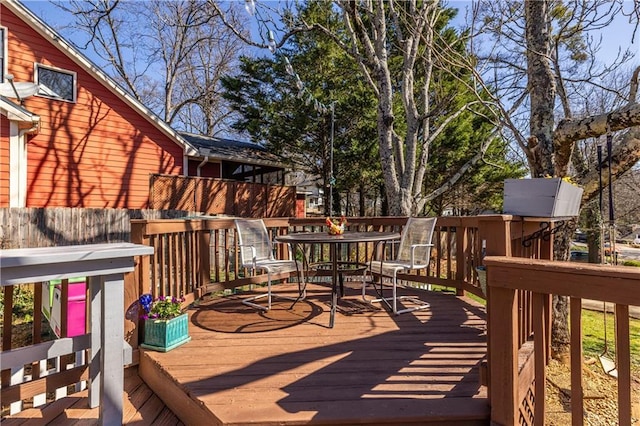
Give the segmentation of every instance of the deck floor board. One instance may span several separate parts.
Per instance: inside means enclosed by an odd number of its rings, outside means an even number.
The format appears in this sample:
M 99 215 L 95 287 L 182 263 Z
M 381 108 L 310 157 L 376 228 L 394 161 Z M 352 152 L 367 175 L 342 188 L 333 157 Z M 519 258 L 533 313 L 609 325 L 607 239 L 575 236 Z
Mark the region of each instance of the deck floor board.
M 2 425 L 10 425 L 27 424 L 31 425 L 92 426 L 99 424 L 99 408 L 88 408 L 88 392 L 84 390 L 45 405 L 41 407 L 31 408 L 1 420 Z M 153 392 L 142 380 L 137 372 L 137 368 L 127 368 L 125 372 L 123 402 L 123 424 L 140 426 L 153 425 L 179 426 L 183 424 L 179 419 Z
M 190 310 L 190 342 L 167 353 L 144 351 L 141 355 L 141 377 L 152 373 L 154 384 L 149 384 L 174 412 L 183 413 L 202 408 L 198 416 L 210 416 L 210 424 L 227 425 L 264 424 L 441 424 L 445 421 L 455 424 L 488 424 L 489 415 L 486 388 L 480 385 L 479 366 L 486 354 L 485 308 L 471 299 L 438 292 L 419 292 L 421 298 L 431 303 L 430 309 L 397 316 L 378 310 L 348 315 L 337 313 L 334 328 L 328 328 L 328 292 L 325 286 L 310 285 L 307 299 L 291 308 L 291 302 L 276 298 L 271 311 L 262 314 L 242 304 L 242 295 L 204 299 L 197 307 Z M 358 289 L 348 284 L 346 301 L 358 299 Z

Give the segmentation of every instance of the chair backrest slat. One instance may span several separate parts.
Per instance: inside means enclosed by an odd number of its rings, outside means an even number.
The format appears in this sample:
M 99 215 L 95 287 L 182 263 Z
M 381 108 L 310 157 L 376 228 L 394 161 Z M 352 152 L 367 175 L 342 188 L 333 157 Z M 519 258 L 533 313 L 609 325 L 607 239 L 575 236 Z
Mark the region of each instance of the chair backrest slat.
M 402 231 L 401 239 L 396 260 L 398 261 L 409 262 L 411 258 L 411 246 L 418 244 L 431 244 L 437 218 L 424 218 L 410 217 L 407 222 Z M 419 247 L 414 250 L 414 262 L 417 264 L 428 264 L 430 260 L 431 246 L 427 247 Z
M 275 260 L 273 253 L 273 247 L 266 227 L 262 219 L 236 219 L 235 222 L 240 250 L 241 261 L 243 265 L 250 265 L 253 261 L 253 255 L 252 246 L 255 251 L 256 261 Z

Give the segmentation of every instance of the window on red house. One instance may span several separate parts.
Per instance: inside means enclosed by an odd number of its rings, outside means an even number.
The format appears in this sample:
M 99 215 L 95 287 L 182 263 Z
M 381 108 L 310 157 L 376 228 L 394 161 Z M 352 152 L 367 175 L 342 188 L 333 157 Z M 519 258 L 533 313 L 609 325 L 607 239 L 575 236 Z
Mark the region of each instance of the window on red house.
M 40 86 L 39 95 L 56 99 L 60 99 L 68 101 L 75 102 L 76 98 L 76 73 L 40 64 L 36 64 L 35 71 L 35 80 Z

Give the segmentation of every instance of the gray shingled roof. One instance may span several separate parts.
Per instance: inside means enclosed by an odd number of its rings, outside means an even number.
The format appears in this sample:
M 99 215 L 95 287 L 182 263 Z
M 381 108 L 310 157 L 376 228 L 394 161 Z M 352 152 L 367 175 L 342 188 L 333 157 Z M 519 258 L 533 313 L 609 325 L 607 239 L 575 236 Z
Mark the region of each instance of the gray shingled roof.
M 199 151 L 201 155 L 220 160 L 238 162 L 242 163 L 281 168 L 286 167 L 278 156 L 269 152 L 262 146 L 253 143 L 221 138 L 204 136 L 181 132 L 180 135 Z

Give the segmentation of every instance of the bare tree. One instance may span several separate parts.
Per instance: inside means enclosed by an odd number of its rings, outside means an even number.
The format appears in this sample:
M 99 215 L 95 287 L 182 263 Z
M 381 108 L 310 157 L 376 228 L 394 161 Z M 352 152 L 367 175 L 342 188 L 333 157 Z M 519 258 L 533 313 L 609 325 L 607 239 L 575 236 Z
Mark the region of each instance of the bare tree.
M 435 76 L 438 70 L 447 70 L 447 63 L 440 60 L 436 52 L 446 42 L 439 32 L 439 22 L 445 19 L 444 10 L 437 1 L 412 1 L 368 2 L 335 1 L 341 12 L 347 32 L 345 38 L 333 33 L 320 23 L 304 23 L 306 28 L 322 31 L 327 34 L 355 60 L 378 100 L 377 120 L 379 149 L 383 170 L 386 191 L 391 214 L 400 215 L 416 214 L 421 211 L 425 203 L 441 195 L 463 176 L 485 153 L 491 140 L 481 141 L 476 154 L 440 188 L 429 194 L 423 193 L 425 175 L 430 153 L 430 146 L 446 127 L 464 112 L 473 108 L 477 101 L 468 102 L 453 110 L 446 108 L 433 96 Z M 399 97 L 402 107 L 398 110 L 396 101 Z M 444 104 L 450 99 L 440 99 Z
M 481 2 L 476 11 L 477 20 L 488 24 L 481 27 L 475 47 L 479 62 L 479 76 L 485 84 L 496 88 L 495 102 L 500 105 L 503 112 L 503 124 L 527 158 L 532 176 L 537 177 L 548 175 L 563 176 L 573 174 L 581 184 L 592 185 L 590 176 L 577 175 L 572 166 L 572 155 L 577 141 L 632 127 L 640 123 L 640 111 L 633 88 L 637 86 L 638 72 L 629 72 L 631 93 L 620 86 L 607 86 L 612 80 L 609 76 L 633 58 L 629 51 L 621 51 L 611 64 L 602 64 L 597 60 L 601 41 L 591 33 L 601 31 L 611 25 L 615 17 L 623 13 L 622 2 L 573 0 L 564 2 L 540 1 Z M 628 140 L 625 148 L 619 143 L 614 158 L 619 167 L 615 175 L 622 174 L 637 162 L 640 155 L 629 155 L 628 146 L 636 143 Z M 612 94 L 614 100 L 604 112 L 587 107 L 595 90 Z M 593 197 L 593 191 L 584 191 L 587 198 Z
M 377 99 L 377 117 L 378 143 L 390 215 L 414 215 L 420 213 L 427 202 L 434 200 L 449 190 L 482 159 L 497 133 L 477 142 L 477 151 L 439 187 L 425 194 L 430 148 L 435 140 L 464 113 L 477 109 L 485 110 L 484 117 L 490 120 L 496 116 L 486 111 L 489 103 L 481 102 L 483 89 L 476 90 L 478 99 L 455 105 L 448 96 L 438 97 L 439 89 L 435 83 L 438 74 L 459 72 L 458 52 L 461 45 L 459 36 L 444 30 L 452 14 L 437 1 L 398 0 L 388 1 L 356 1 L 336 0 L 331 3 L 326 2 L 326 7 L 335 7 L 340 13 L 343 22 L 342 31 L 332 31 L 333 26 L 323 22 L 303 20 L 286 2 L 278 2 L 279 8 L 275 9 L 263 3 L 256 3 L 261 40 L 255 41 L 236 31 L 236 35 L 252 46 L 269 47 L 268 30 L 275 28 L 278 38 L 271 47 L 276 49 L 284 46 L 289 38 L 302 31 L 319 31 L 329 37 L 353 59 Z M 476 89 L 465 82 L 464 88 L 472 91 Z M 439 51 L 452 52 L 450 57 Z M 234 31 L 232 23 L 226 23 Z
M 591 32 L 606 29 L 623 11 L 623 2 L 574 0 L 570 1 L 528 0 L 523 3 L 518 1 L 500 2 L 482 2 L 476 11 L 477 22 L 483 22 L 479 39 L 484 41 L 484 45 L 476 44 L 480 60 L 478 77 L 484 84 L 496 87 L 495 100 L 503 114 L 502 122 L 526 157 L 532 177 L 572 175 L 585 189 L 585 202 L 597 195 L 597 162 L 588 162 L 581 151 L 575 149 L 579 141 L 600 136 L 609 132 L 624 131 L 619 137 L 612 156 L 614 179 L 631 169 L 640 159 L 640 135 L 636 127 L 640 124 L 640 106 L 636 100 L 638 71 L 630 72 L 630 91 L 626 93 L 614 85 L 607 87 L 608 75 L 630 60 L 629 52 L 621 51 L 611 65 L 604 65 L 597 62 L 599 43 Z M 568 349 L 568 304 L 566 299 L 556 297 L 554 301 L 553 348 L 558 354 Z M 593 97 L 593 91 L 609 92 L 614 100 L 605 110 L 585 107 Z M 556 256 L 567 259 L 569 245 L 569 235 L 565 233 L 556 245 Z
M 224 120 L 229 113 L 226 103 L 219 94 L 219 78 L 233 67 L 245 46 L 221 21 L 220 10 L 209 2 L 193 0 L 175 1 L 122 2 L 118 0 L 95 0 L 83 1 L 59 2 L 60 7 L 74 14 L 76 18 L 74 27 L 88 33 L 89 39 L 85 48 L 91 47 L 103 61 L 106 69 L 126 90 L 176 128 L 211 135 L 228 130 Z M 242 28 L 243 22 L 238 20 L 235 5 L 231 4 L 225 12 L 225 19 L 230 20 L 236 28 Z

